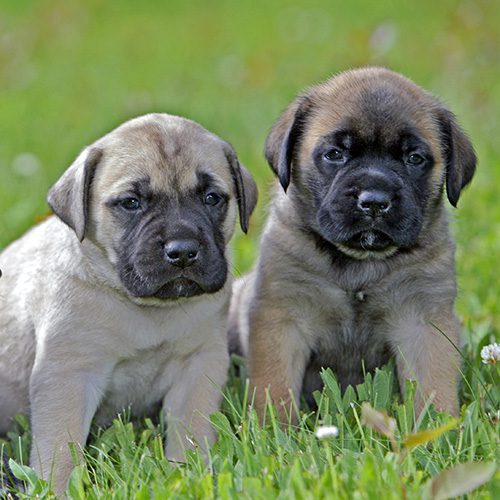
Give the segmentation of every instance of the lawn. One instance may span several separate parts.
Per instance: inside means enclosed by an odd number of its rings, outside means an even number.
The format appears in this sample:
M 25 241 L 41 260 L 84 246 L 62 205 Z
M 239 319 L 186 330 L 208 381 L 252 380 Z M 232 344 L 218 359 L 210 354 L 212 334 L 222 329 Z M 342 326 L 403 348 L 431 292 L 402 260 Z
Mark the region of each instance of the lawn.
M 499 462 L 499 366 L 481 364 L 480 347 L 497 339 L 500 329 L 500 204 L 497 197 L 500 184 L 500 4 L 494 0 L 391 1 L 279 0 L 230 1 L 226 0 L 105 1 L 42 0 L 38 1 L 2 0 L 0 12 L 0 249 L 47 213 L 46 191 L 83 147 L 127 118 L 154 110 L 189 116 L 231 142 L 245 165 L 255 174 L 262 195 L 248 237 L 239 232 L 234 242 L 234 269 L 236 276 L 252 267 L 265 214 L 272 177 L 261 152 L 270 125 L 298 91 L 343 69 L 370 64 L 384 65 L 403 73 L 441 98 L 457 115 L 475 145 L 479 159 L 477 175 L 453 212 L 460 294 L 457 307 L 464 326 L 464 372 L 461 386 L 462 408 L 460 420 L 431 443 L 408 446 L 407 434 L 447 423 L 451 418 L 431 410 L 418 420 L 411 412 L 411 390 L 406 401 L 398 400 L 391 366 L 367 378 L 364 385 L 341 396 L 330 372 L 324 372 L 325 388 L 316 413 L 304 411 L 299 427 L 280 429 L 271 413 L 266 426 L 260 427 L 246 403 L 251 399 L 245 389 L 245 370 L 239 359 L 240 378 L 232 372 L 222 411 L 211 418 L 220 435 L 207 465 L 193 452 L 185 466 L 172 468 L 162 453 L 163 428 L 162 421 L 129 422 L 125 414 L 108 429 L 93 429 L 85 465 L 75 470 L 70 486 L 70 498 L 106 499 L 111 498 L 422 498 L 429 493 L 428 481 L 443 470 L 467 461 Z M 19 463 L 26 462 L 30 434 L 25 417 L 18 418 L 18 431 L 1 440 L 7 453 Z M 386 412 L 397 421 L 393 442 L 361 418 L 363 400 Z M 470 498 L 500 498 L 500 476 L 471 493 Z M 335 424 L 339 429 L 339 436 L 320 440 L 313 433 L 319 424 Z M 43 482 L 35 485 L 40 497 L 50 497 Z M 29 481 L 35 481 L 29 470 L 19 469 Z

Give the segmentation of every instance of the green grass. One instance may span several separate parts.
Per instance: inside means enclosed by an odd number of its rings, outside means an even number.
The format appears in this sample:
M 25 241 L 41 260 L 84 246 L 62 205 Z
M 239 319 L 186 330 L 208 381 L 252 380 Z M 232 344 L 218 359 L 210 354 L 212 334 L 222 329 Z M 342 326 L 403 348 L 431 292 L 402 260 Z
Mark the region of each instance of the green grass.
M 498 421 L 491 416 L 500 406 L 498 367 L 481 365 L 478 355 L 480 346 L 497 338 L 500 327 L 500 288 L 498 270 L 500 250 L 500 155 L 498 118 L 500 114 L 500 5 L 493 0 L 352 1 L 322 0 L 283 2 L 276 0 L 233 1 L 216 0 L 121 2 L 55 0 L 34 2 L 3 0 L 0 13 L 0 248 L 20 235 L 46 212 L 45 192 L 83 147 L 127 118 L 151 111 L 164 111 L 189 116 L 233 143 L 243 163 L 254 173 L 261 189 L 261 200 L 248 237 L 238 234 L 234 244 L 235 273 L 245 272 L 254 261 L 259 233 L 266 215 L 267 193 L 272 177 L 261 153 L 267 131 L 284 107 L 300 89 L 343 69 L 368 64 L 384 65 L 400 71 L 442 98 L 457 114 L 476 147 L 479 159 L 478 173 L 454 212 L 460 294 L 457 307 L 464 324 L 466 363 L 461 392 L 463 405 L 459 426 L 426 446 L 419 446 L 402 458 L 391 450 L 386 440 L 359 422 L 360 401 L 349 391 L 352 404 L 340 405 L 332 382 L 326 389 L 318 413 L 304 415 L 299 427 L 282 430 L 274 422 L 262 429 L 245 409 L 243 380 L 232 375 L 222 413 L 213 418 L 220 435 L 208 467 L 193 453 L 185 467 L 171 468 L 162 456 L 162 425 L 122 420 L 105 430 L 95 429 L 88 449 L 87 469 L 78 469 L 71 484 L 73 498 L 163 498 L 168 497 L 279 498 L 422 498 L 425 480 L 454 464 L 474 460 L 498 460 Z M 25 420 L 19 419 L 18 431 L 5 440 L 7 452 L 19 462 L 26 461 L 29 434 Z M 398 420 L 398 432 L 405 435 L 415 427 L 408 402 L 398 406 L 395 394 L 380 405 Z M 339 438 L 319 442 L 313 432 L 318 419 L 338 425 L 343 430 Z M 482 498 L 499 497 L 499 477 L 470 496 Z M 448 418 L 431 412 L 420 421 L 418 427 L 436 427 Z M 374 403 L 375 394 L 368 392 L 364 398 Z
M 397 498 L 424 499 L 428 488 L 427 481 L 442 471 L 460 463 L 498 461 L 499 425 L 492 408 L 498 407 L 499 399 L 492 387 L 500 382 L 499 371 L 491 365 L 479 371 L 479 352 L 466 354 L 475 364 L 466 374 L 467 386 L 473 393 L 472 399 L 467 397 L 467 390 L 463 391 L 464 403 L 459 423 L 429 444 L 423 444 L 405 452 L 402 444 L 404 437 L 417 430 L 435 428 L 450 421 L 449 415 L 439 414 L 430 409 L 416 421 L 413 410 L 413 398 L 415 387 L 408 383 L 406 400 L 399 401 L 392 366 L 386 367 L 367 377 L 364 383 L 342 395 L 331 371 L 324 372 L 325 390 L 316 394 L 317 412 L 304 411 L 298 425 L 283 428 L 278 424 L 273 408 L 268 408 L 265 426 L 259 425 L 255 412 L 245 404 L 251 401 L 240 360 L 235 360 L 244 377 L 232 377 L 226 392 L 222 410 L 210 418 L 220 438 L 212 449 L 207 465 L 198 452 L 190 452 L 186 464 L 175 468 L 166 461 L 163 451 L 164 427 L 162 422 L 154 424 L 148 419 L 143 422 L 131 422 L 123 415 L 107 429 L 94 428 L 86 454 L 86 463 L 75 470 L 70 481 L 70 497 L 77 499 L 219 498 L 226 499 L 253 498 Z M 389 440 L 361 422 L 361 401 L 367 401 L 375 408 L 389 412 L 397 422 L 396 439 L 398 448 L 391 447 Z M 4 451 L 19 461 L 28 454 L 29 431 L 26 419 L 18 418 L 18 431 L 10 434 Z M 497 498 L 500 486 L 500 476 L 477 491 L 470 498 Z M 313 434 L 318 425 L 333 425 L 339 428 L 339 437 L 320 440 Z M 41 498 L 51 498 L 46 483 L 37 480 L 28 469 L 24 475 Z

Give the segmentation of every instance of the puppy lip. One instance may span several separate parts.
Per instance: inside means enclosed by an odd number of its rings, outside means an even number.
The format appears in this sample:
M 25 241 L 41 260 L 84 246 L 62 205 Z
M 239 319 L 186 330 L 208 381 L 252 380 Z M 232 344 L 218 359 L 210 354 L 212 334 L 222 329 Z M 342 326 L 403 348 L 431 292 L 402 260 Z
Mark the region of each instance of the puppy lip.
M 184 297 L 190 297 L 202 294 L 204 291 L 200 285 L 193 280 L 185 277 L 178 277 L 162 285 L 153 295 L 154 297 L 161 298 L 172 299 Z
M 385 232 L 378 229 L 369 229 L 360 231 L 350 236 L 347 240 L 342 242 L 342 245 L 351 248 L 359 250 L 368 250 L 372 252 L 385 251 L 390 247 L 395 245 L 393 238 Z
M 383 250 L 371 250 L 355 248 L 339 243 L 335 245 L 342 253 L 354 259 L 359 260 L 368 260 L 372 259 L 377 260 L 382 260 L 388 258 L 397 253 L 399 249 L 397 246 L 391 245 L 387 247 Z
M 142 299 L 155 298 L 165 300 L 173 300 L 181 298 L 186 298 L 193 297 L 207 292 L 195 281 L 184 277 L 179 277 L 165 283 L 155 290 L 147 293 L 143 293 L 134 296 Z

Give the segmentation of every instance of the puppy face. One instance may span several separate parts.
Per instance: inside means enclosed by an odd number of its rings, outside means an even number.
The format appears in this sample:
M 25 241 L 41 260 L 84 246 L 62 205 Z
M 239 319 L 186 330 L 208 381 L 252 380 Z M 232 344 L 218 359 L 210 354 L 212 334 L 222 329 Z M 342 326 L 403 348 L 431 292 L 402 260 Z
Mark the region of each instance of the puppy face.
M 229 145 L 194 122 L 170 115 L 147 115 L 128 122 L 87 148 L 49 193 L 49 202 L 57 215 L 74 229 L 80 239 L 87 238 L 98 245 L 115 268 L 127 293 L 138 301 L 174 299 L 219 291 L 226 282 L 228 267 L 225 248 L 234 231 L 236 213 L 239 208 L 242 229 L 246 232 L 249 217 L 256 203 L 257 193 L 255 184 L 249 173 L 239 163 L 233 150 Z M 75 199 L 83 201 L 75 209 Z
M 357 259 L 388 257 L 398 251 L 416 247 L 441 202 L 443 187 L 446 182 L 449 201 L 456 206 L 461 189 L 471 180 L 475 167 L 475 155 L 468 140 L 456 124 L 452 115 L 434 98 L 402 76 L 379 67 L 348 72 L 312 89 L 296 100 L 274 127 L 267 140 L 266 156 L 285 190 L 291 184 L 290 195 L 299 206 L 304 225 L 348 256 Z

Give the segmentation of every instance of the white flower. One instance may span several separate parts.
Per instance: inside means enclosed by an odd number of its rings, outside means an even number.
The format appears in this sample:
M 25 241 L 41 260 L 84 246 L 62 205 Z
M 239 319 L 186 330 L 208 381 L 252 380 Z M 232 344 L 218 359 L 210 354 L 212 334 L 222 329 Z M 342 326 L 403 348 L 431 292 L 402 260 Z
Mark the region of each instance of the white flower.
M 316 429 L 315 434 L 318 439 L 322 439 L 330 437 L 334 437 L 338 436 L 338 428 L 335 426 L 321 426 Z
M 37 156 L 32 153 L 26 152 L 20 154 L 16 156 L 12 162 L 11 166 L 13 171 L 20 175 L 24 177 L 28 177 L 34 175 L 40 168 L 40 161 Z
M 481 353 L 482 362 L 485 364 L 495 364 L 500 362 L 500 344 L 496 343 L 492 343 L 494 344 L 487 345 L 482 348 Z

